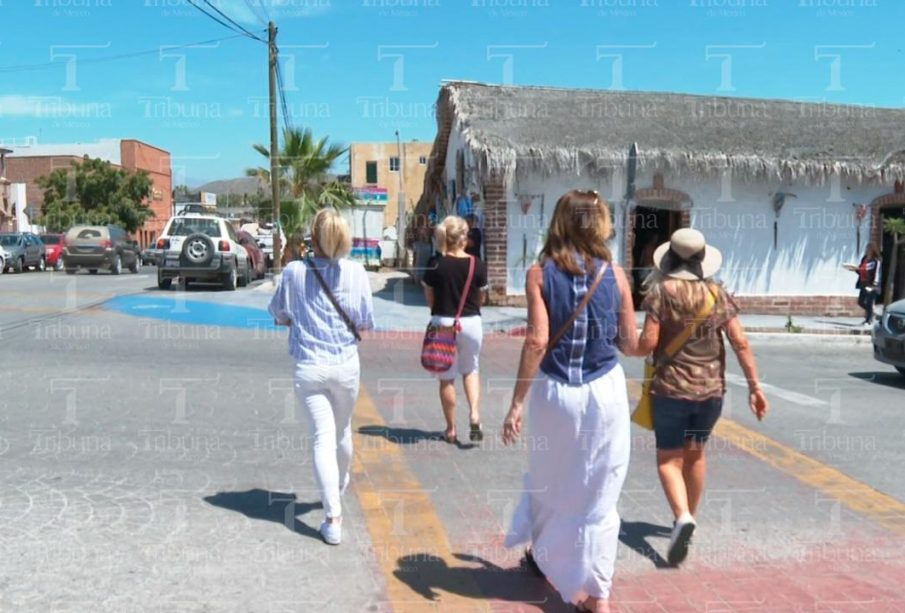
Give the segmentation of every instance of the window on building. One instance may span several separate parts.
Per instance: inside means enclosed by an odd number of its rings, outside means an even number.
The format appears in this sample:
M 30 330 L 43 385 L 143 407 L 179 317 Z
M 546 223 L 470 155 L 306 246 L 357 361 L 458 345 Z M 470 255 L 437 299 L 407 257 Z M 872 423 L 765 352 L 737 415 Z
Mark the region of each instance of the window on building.
M 378 169 L 376 161 L 367 161 L 366 164 L 366 183 L 371 184 L 377 184 L 378 180 Z
M 393 156 L 389 158 L 389 170 L 392 172 L 398 172 L 400 168 L 400 158 L 397 156 Z
M 426 165 L 427 163 L 427 156 L 420 156 L 419 159 L 419 164 L 422 165 Z

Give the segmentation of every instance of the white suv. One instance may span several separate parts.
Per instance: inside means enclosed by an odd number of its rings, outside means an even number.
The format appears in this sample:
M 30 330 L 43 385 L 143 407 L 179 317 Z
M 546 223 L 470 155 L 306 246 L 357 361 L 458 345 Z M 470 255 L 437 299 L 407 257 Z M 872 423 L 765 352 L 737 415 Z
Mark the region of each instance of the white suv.
M 169 220 L 157 242 L 157 247 L 160 251 L 158 271 L 158 288 L 168 290 L 174 278 L 179 278 L 186 288 L 191 281 L 220 281 L 225 289 L 230 290 L 246 285 L 250 281 L 253 270 L 250 257 L 244 247 L 239 244 L 235 230 L 227 220 L 215 215 L 189 213 L 175 216 Z

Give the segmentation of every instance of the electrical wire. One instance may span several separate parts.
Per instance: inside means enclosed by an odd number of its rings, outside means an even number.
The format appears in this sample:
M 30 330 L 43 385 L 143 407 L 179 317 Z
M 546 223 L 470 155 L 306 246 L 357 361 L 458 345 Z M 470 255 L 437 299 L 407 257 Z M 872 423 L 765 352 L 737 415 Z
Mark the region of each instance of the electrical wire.
M 285 90 L 281 67 L 279 62 L 276 63 L 276 73 L 278 89 L 278 93 L 280 100 L 285 127 L 292 130 L 293 122 L 286 99 Z
M 210 8 L 225 19 L 239 31 L 245 32 L 249 37 L 265 42 L 265 41 L 254 34 L 226 14 L 220 9 L 208 0 L 201 0 Z
M 253 2 L 253 0 L 244 0 L 249 9 L 255 16 L 263 26 L 268 26 L 269 16 L 264 5 L 258 1 Z
M 195 8 L 204 15 L 216 22 L 220 25 L 230 30 L 258 41 L 263 42 L 267 42 L 262 39 L 252 34 L 240 27 L 236 27 L 219 18 L 215 15 L 207 11 L 200 5 L 196 4 L 196 0 L 187 0 L 189 4 Z
M 90 64 L 101 63 L 149 55 L 155 55 L 161 53 L 161 47 L 159 46 L 153 49 L 94 58 L 79 59 L 79 64 Z M 42 63 L 18 65 L 14 65 L 0 66 L 0 73 L 11 73 L 38 70 L 60 66 L 60 62 L 52 61 Z M 167 49 L 181 49 L 231 40 L 248 36 L 244 34 L 239 33 L 232 36 L 224 37 L 179 45 L 167 46 Z

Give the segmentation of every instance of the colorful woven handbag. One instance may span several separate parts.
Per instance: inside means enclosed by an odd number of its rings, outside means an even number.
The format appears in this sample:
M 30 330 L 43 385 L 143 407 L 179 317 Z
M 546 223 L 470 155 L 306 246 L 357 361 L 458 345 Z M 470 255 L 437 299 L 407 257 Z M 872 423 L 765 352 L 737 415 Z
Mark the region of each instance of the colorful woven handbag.
M 470 291 L 475 267 L 475 258 L 469 256 L 469 271 L 455 318 L 455 323 L 451 326 L 446 326 L 434 324 L 428 324 L 423 341 L 421 356 L 421 364 L 428 372 L 439 373 L 448 371 L 456 361 L 457 354 L 456 345 L 457 332 L 461 329 L 460 318 Z

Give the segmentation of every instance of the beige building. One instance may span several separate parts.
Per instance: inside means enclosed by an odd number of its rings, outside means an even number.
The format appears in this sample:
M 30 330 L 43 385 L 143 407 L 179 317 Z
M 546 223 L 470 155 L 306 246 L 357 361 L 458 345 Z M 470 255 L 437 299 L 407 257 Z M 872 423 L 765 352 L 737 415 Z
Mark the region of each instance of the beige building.
M 428 161 L 432 146 L 431 142 L 410 141 L 397 144 L 396 142 L 376 143 L 351 143 L 349 155 L 351 186 L 356 192 L 364 194 L 369 202 L 383 204 L 385 201 L 384 220 L 384 227 L 396 225 L 399 206 L 400 186 L 404 187 L 404 197 L 407 211 L 412 212 L 422 193 Z

